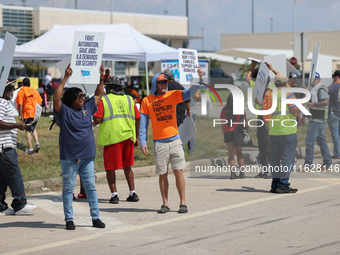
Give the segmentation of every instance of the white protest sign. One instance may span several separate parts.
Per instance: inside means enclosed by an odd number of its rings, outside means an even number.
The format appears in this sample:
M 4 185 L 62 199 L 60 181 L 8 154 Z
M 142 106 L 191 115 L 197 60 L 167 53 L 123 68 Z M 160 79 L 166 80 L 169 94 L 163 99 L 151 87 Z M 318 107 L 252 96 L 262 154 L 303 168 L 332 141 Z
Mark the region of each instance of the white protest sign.
M 301 73 L 292 65 L 287 61 L 286 62 L 286 70 L 287 68 L 286 72 L 287 70 L 286 76 L 289 78 L 291 74 L 296 74 L 299 79 L 301 77 Z
M 166 69 L 171 69 L 172 73 L 173 73 L 174 79 L 176 82 L 180 83 L 180 79 L 179 62 L 178 60 L 162 60 L 161 63 L 161 71 L 163 74 Z M 198 59 L 198 63 L 200 66 L 203 72 L 203 74 L 202 78 L 205 82 L 209 84 L 210 70 L 209 60 L 207 59 Z M 184 88 L 189 88 L 189 84 L 182 84 Z
M 7 81 L 12 64 L 15 48 L 16 46 L 17 38 L 11 34 L 7 32 L 6 33 L 5 38 L 3 46 L 0 57 L 0 94 L 1 96 L 3 92 Z
M 179 61 L 180 79 L 180 83 L 183 84 L 190 84 L 190 81 L 194 79 L 199 77 L 197 71 L 198 65 L 198 61 L 197 50 L 179 48 Z
M 318 63 L 316 69 L 316 73 L 317 71 L 320 75 L 321 81 L 327 86 L 331 85 L 333 81 L 332 80 L 332 58 L 320 58 L 319 60 L 318 58 Z
M 320 41 L 313 51 L 313 55 L 311 64 L 310 73 L 309 71 L 308 88 L 309 88 L 311 84 L 314 80 L 315 79 L 316 67 L 317 69 L 318 56 L 320 48 L 321 43 Z
M 257 98 L 260 103 L 262 103 L 263 99 L 263 95 L 267 84 L 269 74 L 269 70 L 266 65 L 262 60 L 261 62 L 258 73 L 256 78 L 255 85 L 253 91 L 254 96 Z
M 269 64 L 271 64 L 273 69 L 274 69 L 280 73 L 286 74 L 286 55 L 284 54 L 279 54 L 281 55 L 266 56 L 264 57 L 264 61 Z M 272 72 L 269 73 L 270 77 L 271 78 L 275 78 L 275 74 Z
M 261 60 L 255 58 L 249 57 L 248 56 L 248 60 L 253 61 L 256 63 L 261 63 Z
M 96 89 L 96 84 L 78 84 L 74 83 L 76 84 L 72 84 L 72 87 L 76 87 L 81 89 L 84 93 L 85 92 L 90 95 L 94 93 Z M 65 70 L 70 63 L 71 61 L 71 57 L 69 57 L 57 63 L 56 66 L 61 73 L 63 77 L 65 73 Z M 68 80 L 65 85 L 65 87 L 69 87 L 68 84 Z M 97 85 L 98 83 L 100 81 L 97 81 Z
M 105 34 L 101 32 L 80 31 L 76 31 L 74 36 L 73 49 L 72 51 L 71 66 L 73 73 L 69 80 L 69 84 L 98 84 L 100 79 L 100 75 L 99 70 L 101 64 L 103 48 L 104 44 L 104 38 Z

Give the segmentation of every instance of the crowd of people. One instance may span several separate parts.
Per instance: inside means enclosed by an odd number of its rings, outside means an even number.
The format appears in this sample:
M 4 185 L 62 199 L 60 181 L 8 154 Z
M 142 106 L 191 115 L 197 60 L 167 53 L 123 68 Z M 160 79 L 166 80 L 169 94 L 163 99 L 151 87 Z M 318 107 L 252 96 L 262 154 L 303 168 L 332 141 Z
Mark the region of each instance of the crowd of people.
M 60 127 L 59 142 L 60 160 L 63 184 L 62 198 L 67 231 L 75 229 L 72 204 L 77 173 L 81 176 L 82 197 L 86 197 L 89 205 L 93 228 L 105 228 L 105 224 L 100 219 L 94 172 L 94 159 L 96 155 L 96 148 L 93 127 L 99 125 L 98 145 L 104 146 L 103 155 L 107 181 L 111 195 L 109 203 L 118 204 L 120 200 L 116 184 L 116 170 L 123 169 L 130 192 L 125 201 L 138 202 L 132 167 L 134 163 L 134 150 L 140 147 L 143 154 L 148 155 L 147 139 L 148 125 L 151 120 L 153 134 L 153 153 L 155 161 L 156 172 L 159 176 L 159 184 L 162 203 L 158 213 L 164 214 L 170 211 L 168 196 L 169 187 L 168 176 L 170 162 L 176 181 L 176 186 L 180 201 L 177 213 L 187 213 L 188 209 L 185 198 L 185 181 L 182 171 L 186 166 L 183 144 L 180 138 L 179 127 L 189 115 L 196 121 L 196 102 L 200 100 L 199 83 L 191 85 L 187 90 L 180 84 L 174 81 L 171 69 L 153 76 L 150 95 L 142 99 L 133 86 L 123 84 L 119 78 L 110 75 L 109 71 L 100 66 L 100 80 L 93 97 L 88 99 L 81 89 L 73 87 L 65 89 L 65 84 L 73 72 L 69 65 L 66 69 L 63 79 L 56 89 L 53 98 L 54 122 Z M 268 67 L 275 75 L 275 81 L 271 84 L 269 78 L 262 100 L 255 99 L 256 109 L 271 110 L 273 103 L 273 88 L 277 88 L 277 107 L 272 114 L 256 117 L 265 124 L 257 127 L 257 136 L 259 143 L 259 155 L 261 171 L 256 177 L 272 179 L 270 193 L 295 193 L 298 189 L 291 188 L 289 182 L 290 172 L 295 162 L 295 154 L 298 141 L 296 134 L 298 128 L 293 122 L 303 125 L 306 117 L 301 114 L 301 110 L 295 104 L 288 104 L 286 110 L 287 114 L 282 114 L 281 103 L 282 97 L 292 99 L 301 96 L 293 93 L 281 94 L 281 88 L 297 86 L 296 77 L 279 73 L 268 63 Z M 14 87 L 10 84 L 6 85 L 0 103 L 0 215 L 31 213 L 37 206 L 27 204 L 23 182 L 18 164 L 16 151 L 17 129 L 25 130 L 29 149 L 28 154 L 41 150 L 36 129 L 35 108 L 43 102 L 39 92 L 30 87 L 29 79 L 25 78 L 17 99 L 20 124 L 16 123 L 8 101 L 12 98 Z M 311 100 L 305 105 L 310 109 L 309 124 L 306 137 L 306 155 L 303 169 L 307 170 L 312 167 L 315 141 L 320 146 L 325 169 L 332 167 L 332 159 L 340 159 L 339 129 L 340 125 L 340 71 L 335 71 L 334 82 L 330 87 L 322 83 L 318 72 L 310 86 Z M 231 93 L 221 113 L 221 118 L 229 121 L 222 126 L 222 132 L 228 151 L 228 166 L 235 167 L 235 155 L 241 173 L 231 172 L 231 179 L 244 178 L 242 146 L 235 145 L 236 126 L 246 122 L 246 114 L 233 116 L 234 99 Z M 246 80 L 253 89 L 259 69 L 253 61 L 251 69 L 247 74 Z M 326 142 L 324 131 L 327 119 L 334 146 L 334 154 L 332 157 Z M 5 201 L 7 187 L 11 189 L 13 200 L 11 209 Z M 269 166 L 288 169 L 288 171 L 269 172 Z M 195 141 L 194 136 L 188 143 L 189 152 L 193 152 Z M 197 70 L 201 82 L 203 71 L 199 66 Z M 36 142 L 34 150 L 31 141 L 32 135 Z M 281 121 L 285 121 L 286 125 L 282 126 Z M 273 121 L 268 126 L 269 120 L 280 120 Z
M 272 114 L 261 116 L 256 116 L 259 123 L 257 125 L 257 136 L 259 148 L 259 163 L 261 172 L 254 177 L 259 178 L 273 179 L 270 192 L 282 194 L 287 193 L 295 193 L 299 190 L 290 187 L 289 178 L 295 163 L 296 150 L 298 142 L 297 133 L 298 125 L 305 125 L 305 119 L 307 118 L 309 122 L 305 140 L 306 150 L 304 163 L 299 170 L 303 172 L 308 172 L 318 167 L 313 164 L 314 158 L 314 151 L 315 141 L 320 148 L 323 159 L 323 163 L 320 169 L 327 170 L 332 169 L 332 159 L 340 159 L 339 152 L 340 94 L 340 70 L 334 71 L 332 84 L 325 84 L 321 82 L 320 74 L 316 72 L 310 87 L 311 99 L 305 106 L 309 109 L 311 115 L 304 116 L 299 108 L 293 104 L 288 104 L 286 108 L 286 115 L 281 112 L 281 99 L 283 95 L 287 99 L 303 98 L 303 93 L 289 93 L 282 95 L 280 89 L 290 87 L 297 87 L 297 76 L 291 74 L 289 78 L 284 74 L 278 72 L 273 68 L 271 64 L 267 64 L 268 69 L 275 74 L 275 78 L 274 83 L 270 83 L 270 78 L 268 78 L 261 104 L 256 97 L 255 102 L 256 109 L 265 110 L 271 109 L 273 104 L 273 98 L 272 91 L 275 86 L 277 90 L 277 106 L 275 110 Z M 228 163 L 230 167 L 235 166 L 234 158 L 235 152 L 240 170 L 239 177 L 234 170 L 231 173 L 230 179 L 243 178 L 245 177 L 242 171 L 244 164 L 242 153 L 242 146 L 234 146 L 235 132 L 235 128 L 244 122 L 248 131 L 246 115 L 233 115 L 233 96 L 231 93 L 227 99 L 227 103 L 221 112 L 220 118 L 228 121 L 222 127 L 222 132 L 224 136 L 224 141 L 227 145 L 228 153 Z M 256 62 L 252 61 L 251 69 L 246 76 L 246 80 L 253 89 L 259 69 Z M 334 155 L 331 156 L 326 139 L 325 134 L 326 120 L 328 123 L 334 147 Z M 277 171 L 268 171 L 271 169 L 280 169 Z

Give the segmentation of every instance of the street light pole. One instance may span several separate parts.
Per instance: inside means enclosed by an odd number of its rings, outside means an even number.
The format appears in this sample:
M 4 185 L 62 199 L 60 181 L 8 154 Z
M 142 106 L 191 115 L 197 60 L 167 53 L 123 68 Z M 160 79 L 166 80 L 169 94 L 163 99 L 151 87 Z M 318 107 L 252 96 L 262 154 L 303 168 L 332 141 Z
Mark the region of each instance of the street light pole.
M 187 28 L 188 34 L 187 47 L 189 47 L 189 3 L 188 1 L 190 0 L 186 0 L 186 9 L 187 23 Z
M 270 32 L 273 33 L 273 18 L 270 18 Z
M 293 31 L 294 35 L 293 36 L 294 40 L 294 44 L 295 44 L 296 38 L 296 7 L 295 9 L 296 5 L 296 0 L 294 0 L 294 13 L 293 24 L 294 22 L 293 27 Z
M 78 9 L 78 4 L 77 0 L 75 0 L 75 9 Z M 24 1 L 25 0 L 23 0 L 23 1 Z
M 252 0 L 252 33 L 254 33 L 254 0 Z
M 202 36 L 202 53 L 204 50 L 204 28 L 201 28 Z
M 113 0 L 111 0 L 111 24 L 113 24 Z

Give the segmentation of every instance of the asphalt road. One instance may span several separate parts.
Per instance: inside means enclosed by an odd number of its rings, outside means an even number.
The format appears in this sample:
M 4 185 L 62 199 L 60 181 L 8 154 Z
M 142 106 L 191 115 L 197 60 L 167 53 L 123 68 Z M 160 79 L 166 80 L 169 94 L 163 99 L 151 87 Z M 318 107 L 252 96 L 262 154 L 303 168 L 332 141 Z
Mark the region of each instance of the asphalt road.
M 28 202 L 39 206 L 32 214 L 17 216 L 0 216 L 0 227 L 1 231 L 0 254 L 338 254 L 340 250 L 339 221 L 340 206 L 339 195 L 340 173 L 323 172 L 319 173 L 292 173 L 291 186 L 300 190 L 295 194 L 273 194 L 269 192 L 271 180 L 253 178 L 256 173 L 246 173 L 246 179 L 229 180 L 229 173 L 218 176 L 208 174 L 195 177 L 191 177 L 189 172 L 185 172 L 188 214 L 177 214 L 179 200 L 173 175 L 169 175 L 170 187 L 169 197 L 171 212 L 163 215 L 157 214 L 161 201 L 157 177 L 136 178 L 136 191 L 140 198 L 138 204 L 124 201 L 128 195 L 128 189 L 125 181 L 118 181 L 118 192 L 121 200 L 118 205 L 109 204 L 110 193 L 106 183 L 97 184 L 100 212 L 100 218 L 107 224 L 105 229 L 93 228 L 86 199 L 77 199 L 74 204 L 76 231 L 66 231 L 62 206 L 61 191 L 50 192 L 28 195 Z M 321 157 L 317 157 L 316 163 L 322 163 Z M 301 159 L 296 164 L 302 164 Z M 76 195 L 79 187 L 76 187 Z

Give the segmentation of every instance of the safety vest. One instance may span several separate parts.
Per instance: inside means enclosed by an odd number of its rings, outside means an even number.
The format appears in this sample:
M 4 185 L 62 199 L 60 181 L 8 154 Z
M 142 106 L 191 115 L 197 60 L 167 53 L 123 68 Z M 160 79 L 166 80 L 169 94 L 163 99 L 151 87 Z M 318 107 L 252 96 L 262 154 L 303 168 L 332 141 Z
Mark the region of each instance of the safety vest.
M 314 119 L 320 119 L 324 120 L 328 119 L 328 106 L 324 106 L 326 107 L 316 107 L 310 108 L 310 112 L 312 115 L 311 117 Z M 320 89 L 324 89 L 326 91 L 324 87 L 325 86 L 320 86 L 317 91 L 317 95 L 318 95 L 320 90 Z M 317 96 L 318 101 L 319 103 L 319 97 Z
M 275 121 L 270 121 L 268 122 L 269 128 L 269 134 L 272 135 L 286 135 L 293 134 L 297 132 L 297 128 L 296 117 L 290 113 L 288 106 L 286 106 L 286 115 L 281 115 L 281 89 L 277 89 L 277 107 L 276 109 L 272 114 L 270 119 Z
M 105 146 L 118 143 L 131 138 L 134 144 L 136 140 L 135 117 L 135 113 L 133 100 L 130 96 L 126 95 L 121 96 L 112 94 L 108 94 L 102 98 L 104 110 L 103 120 L 99 125 L 99 132 L 98 144 Z

